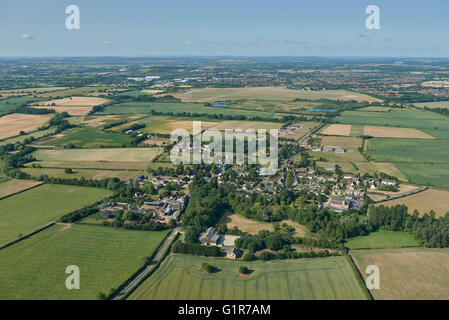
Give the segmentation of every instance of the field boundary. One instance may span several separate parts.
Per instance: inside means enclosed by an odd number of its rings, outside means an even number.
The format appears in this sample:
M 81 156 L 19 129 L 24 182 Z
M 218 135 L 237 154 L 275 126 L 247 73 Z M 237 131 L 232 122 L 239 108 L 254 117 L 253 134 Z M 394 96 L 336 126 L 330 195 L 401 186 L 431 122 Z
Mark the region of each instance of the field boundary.
M 351 268 L 355 274 L 355 276 L 365 295 L 368 299 L 369 300 L 374 300 L 374 299 L 371 293 L 368 289 L 365 284 L 364 279 L 352 256 L 348 253 L 347 255 L 344 255 L 348 262 Z
M 0 250 L 2 250 L 12 245 L 28 238 L 42 231 L 55 225 L 56 225 L 56 222 L 51 222 L 49 223 L 43 227 L 40 228 L 28 234 L 10 242 L 2 246 L 0 246 Z
M 30 190 L 43 185 L 46 183 L 42 182 L 30 187 L 16 192 L 2 197 L 0 197 L 0 200 L 3 200 L 10 197 Z M 34 181 L 36 180 L 19 179 L 16 180 Z

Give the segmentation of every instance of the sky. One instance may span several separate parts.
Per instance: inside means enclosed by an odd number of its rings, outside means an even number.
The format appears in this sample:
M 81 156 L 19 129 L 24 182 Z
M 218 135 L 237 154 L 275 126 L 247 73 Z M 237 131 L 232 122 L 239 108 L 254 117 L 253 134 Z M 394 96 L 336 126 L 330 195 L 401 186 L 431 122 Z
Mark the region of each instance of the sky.
M 51 56 L 358 56 L 449 57 L 449 0 L 443 0 L 270 0 L 68 0 L 0 0 L 0 57 Z M 368 30 L 364 24 L 368 16 L 364 11 L 369 4 L 379 6 L 380 30 Z M 80 30 L 70 30 L 66 29 L 66 8 L 70 5 L 77 5 L 80 10 Z

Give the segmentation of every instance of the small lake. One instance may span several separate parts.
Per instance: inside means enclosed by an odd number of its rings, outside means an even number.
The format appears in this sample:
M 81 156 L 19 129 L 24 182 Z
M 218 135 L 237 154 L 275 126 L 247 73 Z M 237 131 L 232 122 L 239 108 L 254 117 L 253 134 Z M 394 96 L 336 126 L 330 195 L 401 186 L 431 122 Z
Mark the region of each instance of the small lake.
M 318 112 L 334 112 L 337 110 L 333 109 L 319 109 L 309 108 L 311 109 L 306 109 L 307 111 Z
M 227 104 L 221 104 L 217 103 L 219 104 L 212 104 L 213 107 L 222 107 L 226 108 L 230 106 L 226 105 Z

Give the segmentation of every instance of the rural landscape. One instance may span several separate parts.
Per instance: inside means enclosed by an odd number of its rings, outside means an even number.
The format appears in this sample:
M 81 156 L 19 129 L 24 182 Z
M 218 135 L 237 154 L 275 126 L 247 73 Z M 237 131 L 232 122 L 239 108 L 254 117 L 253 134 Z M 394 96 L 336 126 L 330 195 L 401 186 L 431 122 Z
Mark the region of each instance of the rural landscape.
M 407 1 L 317 1 L 295 0 L 265 1 L 215 1 L 1 0 L 0 5 L 0 302 L 11 307 L 11 314 L 20 316 L 23 311 L 45 314 L 62 304 L 64 314 L 91 314 L 89 304 L 104 318 L 105 312 L 133 314 L 140 307 L 146 316 L 185 319 L 281 318 L 338 314 L 379 317 L 381 313 L 401 317 L 446 307 L 449 297 L 449 0 Z
M 284 300 L 449 299 L 449 90 L 433 84 L 448 80 L 449 60 L 383 59 L 352 62 L 348 59 L 316 60 L 312 58 L 227 60 L 194 58 L 152 59 L 61 59 L 0 59 L 0 140 L 1 162 L 0 191 L 0 299 L 221 300 Z M 169 138 L 174 129 L 185 129 L 193 137 L 193 121 L 201 121 L 202 130 L 252 129 L 279 130 L 278 172 L 264 177 L 259 163 L 229 164 L 224 163 L 174 164 L 169 155 L 178 141 Z M 81 276 L 80 290 L 66 289 L 66 266 L 78 266 Z M 380 289 L 367 287 L 367 266 L 378 266 L 381 276 Z

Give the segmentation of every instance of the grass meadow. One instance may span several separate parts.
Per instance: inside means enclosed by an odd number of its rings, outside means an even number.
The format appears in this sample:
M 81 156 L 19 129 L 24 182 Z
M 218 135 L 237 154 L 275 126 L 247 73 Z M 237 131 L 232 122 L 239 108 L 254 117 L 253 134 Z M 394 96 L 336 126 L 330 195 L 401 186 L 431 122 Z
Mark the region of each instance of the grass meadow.
M 0 251 L 0 265 L 1 283 L 0 299 L 55 299 L 62 300 L 85 299 L 97 299 L 100 292 L 108 294 L 112 288 L 118 287 L 144 264 L 144 258 L 152 255 L 166 236 L 167 231 L 156 232 L 134 231 L 99 226 L 75 225 L 70 226 L 62 225 L 55 225 L 32 236 Z M 65 285 L 67 275 L 65 271 L 68 265 L 75 265 L 79 267 L 80 273 L 80 290 L 68 290 Z
M 82 207 L 102 199 L 110 194 L 108 190 L 97 188 L 45 184 L 11 196 L 0 201 L 0 246 L 17 239 L 21 235 L 26 235 L 42 227 L 49 222 L 57 219 L 61 216 Z
M 392 248 L 411 247 L 420 246 L 420 243 L 414 239 L 413 235 L 405 232 L 401 232 L 387 231 L 382 230 L 382 231 L 373 232 L 367 236 L 362 236 L 354 238 L 350 240 L 346 243 L 346 246 L 351 249 L 369 249 L 388 248 Z

